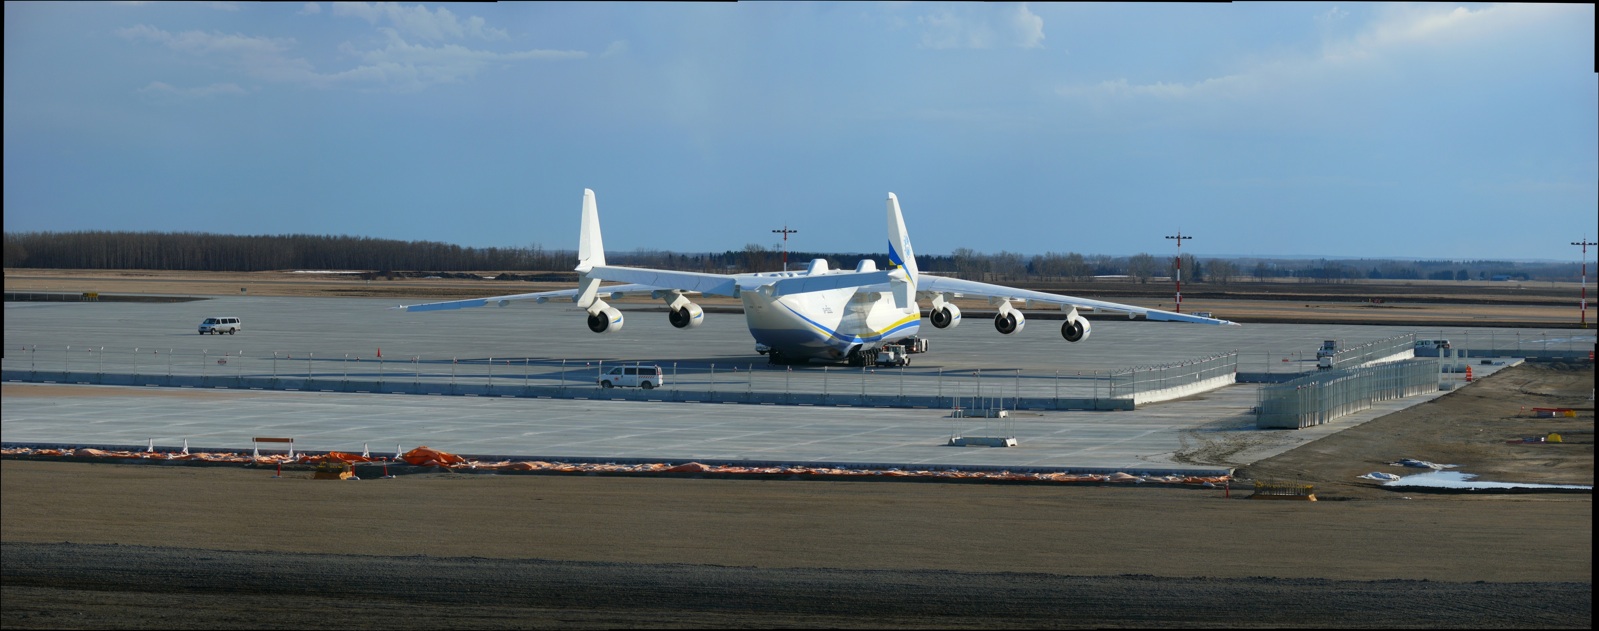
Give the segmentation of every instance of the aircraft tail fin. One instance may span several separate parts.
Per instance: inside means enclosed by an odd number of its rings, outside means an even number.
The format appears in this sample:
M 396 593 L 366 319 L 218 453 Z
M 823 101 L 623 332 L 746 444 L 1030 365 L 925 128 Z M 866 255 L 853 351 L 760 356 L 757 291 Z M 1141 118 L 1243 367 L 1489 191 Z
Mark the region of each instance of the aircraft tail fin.
M 915 261 L 914 254 L 897 197 L 894 193 L 890 192 L 887 199 L 887 219 L 889 254 L 890 262 L 893 267 L 904 271 L 905 279 L 904 283 L 895 283 L 894 290 L 896 301 L 901 307 L 905 307 L 914 300 L 919 272 Z
M 594 192 L 590 189 L 585 189 L 581 217 L 578 266 L 574 269 L 581 273 L 578 291 L 573 297 L 573 301 L 585 309 L 596 310 L 604 308 L 604 303 L 598 299 L 598 291 L 601 279 L 590 276 L 589 272 L 596 267 L 606 266 Z
M 586 271 L 594 267 L 606 265 L 594 191 L 585 188 L 584 194 L 580 232 L 578 271 Z

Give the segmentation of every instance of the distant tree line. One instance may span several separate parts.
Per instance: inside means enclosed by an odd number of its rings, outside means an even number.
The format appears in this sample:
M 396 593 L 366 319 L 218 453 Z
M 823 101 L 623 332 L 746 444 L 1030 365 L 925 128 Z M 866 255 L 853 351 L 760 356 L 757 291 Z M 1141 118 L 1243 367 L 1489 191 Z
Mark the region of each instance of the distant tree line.
M 387 277 L 479 271 L 526 272 L 571 271 L 577 258 L 574 250 L 547 250 L 540 246 L 474 248 L 429 241 L 405 241 L 346 236 L 300 235 L 244 236 L 181 232 L 177 233 L 87 231 L 4 233 L 4 266 L 8 268 L 124 269 L 208 271 L 255 271 L 301 269 L 363 270 Z M 1492 261 L 1436 261 L 1221 258 L 1202 259 L 1185 253 L 1180 266 L 1183 282 L 1224 284 L 1243 280 L 1324 283 L 1346 283 L 1358 279 L 1501 280 L 1577 280 L 1580 276 L 1579 263 Z M 1051 252 L 1034 256 L 1013 252 L 984 253 L 962 247 L 947 255 L 917 254 L 919 269 L 987 282 L 1085 282 L 1107 277 L 1119 277 L 1142 283 L 1177 278 L 1177 257 L 1142 253 L 1126 256 Z M 784 252 L 753 243 L 744 248 L 716 253 L 684 253 L 642 249 L 629 252 L 606 252 L 611 264 L 721 273 L 782 270 Z M 804 269 L 812 259 L 826 259 L 832 268 L 853 268 L 864 259 L 886 267 L 883 253 L 833 253 L 788 251 L 788 269 Z M 506 279 L 544 278 L 531 275 L 505 274 Z M 1592 274 L 1599 275 L 1599 266 L 1590 266 Z
M 395 270 L 541 270 L 570 268 L 575 255 L 569 251 L 547 251 L 536 245 L 524 248 L 473 248 L 436 242 L 404 241 L 345 236 L 301 235 L 244 236 L 181 232 L 177 233 L 85 231 L 4 233 L 4 267 L 84 269 L 128 269 L 218 271 L 255 271 L 288 269 Z

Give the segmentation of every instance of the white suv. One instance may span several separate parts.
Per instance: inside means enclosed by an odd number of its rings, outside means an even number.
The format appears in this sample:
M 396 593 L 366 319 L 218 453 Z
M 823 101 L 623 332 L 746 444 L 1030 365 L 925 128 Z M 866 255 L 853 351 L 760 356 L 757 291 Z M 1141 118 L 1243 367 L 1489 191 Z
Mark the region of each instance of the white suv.
M 235 334 L 241 330 L 242 326 L 240 319 L 236 317 L 208 317 L 199 325 L 198 334 L 205 334 L 209 333 L 216 334 Z
M 618 386 L 631 387 L 641 387 L 645 389 L 651 389 L 663 385 L 663 373 L 660 367 L 655 365 L 635 366 L 616 367 L 611 369 L 598 378 L 599 385 L 604 388 L 609 388 Z

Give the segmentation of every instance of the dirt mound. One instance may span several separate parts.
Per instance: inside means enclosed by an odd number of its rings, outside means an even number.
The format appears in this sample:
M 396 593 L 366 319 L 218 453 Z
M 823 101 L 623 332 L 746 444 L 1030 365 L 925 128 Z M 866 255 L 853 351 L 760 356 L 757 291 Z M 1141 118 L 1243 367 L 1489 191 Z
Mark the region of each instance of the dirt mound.
M 1248 465 L 1237 472 L 1238 478 L 1315 484 L 1318 497 L 1347 498 L 1391 497 L 1394 492 L 1376 487 L 1379 483 L 1356 478 L 1371 471 L 1407 475 L 1420 472 L 1416 469 L 1389 465 L 1405 457 L 1459 466 L 1455 469 L 1491 481 L 1594 485 L 1594 409 L 1591 397 L 1595 374 L 1593 366 L 1538 363 L 1510 368 L 1431 401 L 1347 429 L 1277 456 Z M 1535 407 L 1574 409 L 1576 416 L 1537 416 Z M 1563 442 L 1524 442 L 1529 438 L 1545 438 L 1557 433 Z

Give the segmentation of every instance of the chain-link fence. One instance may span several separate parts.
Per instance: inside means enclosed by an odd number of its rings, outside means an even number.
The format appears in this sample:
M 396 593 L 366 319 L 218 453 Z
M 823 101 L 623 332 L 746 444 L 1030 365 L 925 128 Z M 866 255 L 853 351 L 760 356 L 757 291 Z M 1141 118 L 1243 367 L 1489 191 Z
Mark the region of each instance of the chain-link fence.
M 1333 369 L 1346 369 L 1386 360 L 1391 361 L 1400 356 L 1408 358 L 1414 356 L 1415 334 L 1403 334 L 1336 350 L 1331 360 Z
M 1237 372 L 1238 356 L 1235 351 L 1192 360 L 1152 366 L 1139 366 L 1110 372 L 1107 380 L 1112 397 L 1133 398 L 1145 403 L 1153 399 L 1139 396 L 1155 393 L 1165 393 L 1182 396 L 1187 387 L 1199 384 L 1209 384 L 1221 381 L 1231 383 Z
M 943 408 L 966 407 L 1055 410 L 1076 409 L 1131 409 L 1137 404 L 1158 400 L 1164 391 L 1179 397 L 1230 383 L 1237 364 L 1235 352 L 1189 361 L 1111 371 L 958 370 L 930 367 L 777 366 L 761 363 L 618 361 L 580 361 L 527 357 L 478 357 L 302 351 L 259 353 L 229 350 L 82 346 L 52 347 L 6 344 L 3 378 L 14 381 L 124 385 L 376 393 L 441 394 L 604 399 Z M 601 387 L 606 372 L 620 365 L 662 375 L 649 387 Z
M 1370 408 L 1374 403 L 1436 391 L 1439 383 L 1438 363 L 1432 360 L 1408 360 L 1350 369 L 1324 371 L 1285 383 L 1263 386 L 1259 393 L 1257 428 L 1276 428 L 1297 429 L 1325 423 L 1342 416 Z

